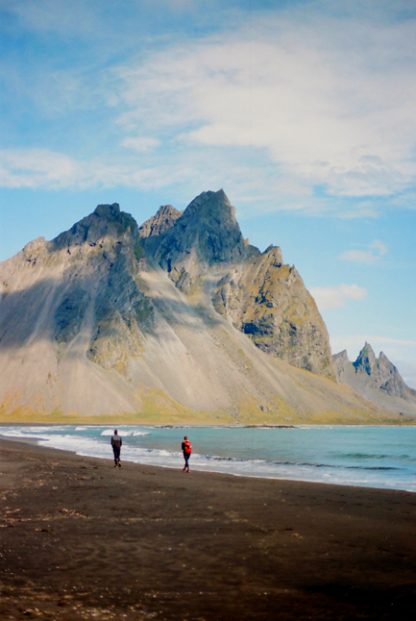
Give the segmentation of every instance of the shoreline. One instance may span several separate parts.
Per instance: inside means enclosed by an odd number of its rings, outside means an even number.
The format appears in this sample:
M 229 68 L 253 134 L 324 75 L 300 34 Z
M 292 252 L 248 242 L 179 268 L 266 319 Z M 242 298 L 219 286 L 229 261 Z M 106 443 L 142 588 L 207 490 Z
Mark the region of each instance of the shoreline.
M 0 493 L 3 510 L 0 516 L 0 541 L 2 549 L 0 613 L 3 620 L 17 621 L 23 618 L 39 618 L 59 621 L 91 619 L 136 621 L 140 619 L 205 621 L 321 619 L 329 621 L 348 618 L 383 620 L 412 617 L 416 599 L 416 543 L 414 535 L 416 496 L 409 492 L 281 480 L 259 479 L 196 471 L 188 475 L 178 470 L 125 463 L 119 470 L 112 467 L 112 460 L 79 457 L 70 452 L 0 439 Z
M 329 486 L 354 489 L 365 489 L 377 491 L 386 491 L 401 492 L 416 495 L 416 491 L 400 488 L 369 486 L 371 485 L 354 485 L 350 483 L 337 483 L 325 481 L 320 481 L 273 476 L 274 475 L 267 476 L 259 474 L 252 474 L 232 472 L 224 472 L 206 469 L 196 466 L 192 467 L 193 472 L 232 477 L 245 478 L 252 480 L 279 481 L 305 484 Z M 76 457 L 88 459 L 95 459 L 108 462 L 111 457 L 88 455 L 71 450 L 44 446 L 40 444 L 41 440 L 37 438 L 31 438 L 9 437 L 5 438 L 0 436 L 0 448 L 2 441 L 20 443 L 24 445 L 32 446 L 49 451 L 58 451 Z M 123 464 L 127 463 L 138 467 L 164 469 L 176 471 L 181 468 L 171 465 L 151 465 L 123 458 Z
M 362 489 L 402 491 L 416 495 L 414 481 L 408 473 L 403 480 L 394 476 L 373 476 L 372 470 L 396 470 L 395 464 L 388 468 L 383 467 L 343 466 L 331 461 L 304 463 L 300 461 L 271 461 L 255 459 L 252 464 L 250 459 L 236 457 L 222 458 L 204 452 L 196 453 L 192 466 L 194 471 L 233 476 L 257 480 L 284 481 L 329 485 Z M 80 437 L 81 444 L 77 446 L 75 436 L 72 446 L 67 442 L 54 441 L 54 435 L 48 436 L 47 429 L 55 429 L 55 425 L 33 425 L 33 435 L 1 435 L 1 423 L 0 425 L 0 440 L 29 443 L 50 450 L 57 450 L 84 457 L 104 460 L 108 459 L 108 452 L 102 443 L 88 447 L 83 445 Z M 167 457 L 160 458 L 157 447 L 149 446 L 136 454 L 123 453 L 123 462 L 139 465 L 175 470 L 182 459 L 180 451 L 170 449 Z M 124 426 L 127 437 L 133 433 L 128 427 L 175 430 L 185 429 L 189 431 L 201 429 L 199 426 L 189 427 L 170 425 L 157 426 L 153 425 L 126 425 L 119 427 L 120 431 Z M 83 431 L 88 428 L 102 428 L 106 430 L 100 435 L 107 435 L 111 427 L 106 424 L 94 425 L 67 425 L 58 427 L 78 428 Z M 368 471 L 364 479 L 358 475 L 349 475 L 350 469 Z M 278 426 L 277 429 L 292 430 L 301 430 L 303 426 Z M 16 427 L 16 433 L 20 434 L 19 428 L 24 429 L 32 427 L 32 425 L 6 425 L 10 428 Z M 255 426 L 255 430 L 267 430 L 271 427 Z M 46 430 L 45 435 L 36 435 L 43 426 Z M 236 429 L 236 427 L 223 427 L 215 426 L 214 429 Z M 346 426 L 341 427 L 352 428 L 362 427 L 356 425 Z M 368 427 L 377 429 L 384 426 L 376 425 Z M 254 429 L 251 425 L 239 429 Z M 320 427 L 333 429 L 333 425 L 325 426 Z M 143 435 L 142 432 L 136 432 L 132 435 Z M 312 429 L 309 425 L 304 428 Z M 152 457 L 147 456 L 152 452 Z M 305 471 L 304 466 L 309 466 Z

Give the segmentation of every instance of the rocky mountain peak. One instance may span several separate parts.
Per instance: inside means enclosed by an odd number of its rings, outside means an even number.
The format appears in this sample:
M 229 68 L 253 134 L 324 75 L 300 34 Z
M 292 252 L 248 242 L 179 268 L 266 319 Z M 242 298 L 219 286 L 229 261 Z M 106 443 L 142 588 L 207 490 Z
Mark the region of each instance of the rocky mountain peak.
M 388 358 L 383 352 L 380 352 L 377 362 L 377 368 L 380 385 L 380 388 L 389 394 L 393 394 L 404 397 L 406 393 L 406 386 L 397 368 Z
M 334 353 L 334 358 L 341 359 L 339 360 L 344 360 L 349 362 L 348 353 L 346 349 L 342 350 L 342 351 L 335 354 Z
M 139 228 L 138 232 L 140 237 L 145 239 L 151 237 L 158 237 L 163 234 L 173 226 L 176 221 L 182 214 L 181 212 L 171 205 L 162 205 L 158 210 L 155 215 L 144 222 Z
M 364 372 L 370 376 L 377 372 L 377 360 L 373 349 L 370 344 L 366 342 L 364 346 L 361 350 L 356 360 L 352 363 L 355 368 L 357 372 Z
M 94 214 L 100 217 L 108 219 L 114 219 L 120 217 L 120 207 L 118 203 L 112 204 L 104 204 L 98 205 L 94 211 Z
M 200 216 L 208 210 L 212 216 L 214 211 L 220 218 L 225 216 L 228 211 L 235 221 L 235 211 L 223 189 L 216 191 L 205 191 L 203 192 L 193 199 L 184 212 L 193 217 L 198 211 Z
M 382 350 L 379 355 L 379 363 L 382 364 L 392 364 L 388 358 L 384 353 Z
M 402 415 L 414 412 L 416 407 L 416 392 L 405 384 L 398 370 L 382 351 L 377 358 L 371 345 L 367 341 L 355 361 L 351 363 L 345 350 L 336 354 L 332 357 L 337 379 L 341 383 L 346 384 L 369 401 L 388 410 L 395 412 L 400 411 Z
M 191 254 L 200 264 L 207 264 L 231 262 L 241 259 L 245 251 L 245 246 L 241 231 L 235 216 L 235 210 L 223 190 L 215 192 L 211 191 L 203 192 L 192 201 L 170 229 L 161 238 L 160 243 L 154 251 L 155 257 L 159 264 L 170 271 L 172 267 L 184 261 L 186 262 Z
M 333 355 L 334 362 L 337 361 L 341 366 L 345 363 L 347 363 L 351 364 L 350 359 L 349 361 L 347 350 L 345 349 Z
M 46 239 L 42 236 L 41 236 L 29 242 L 25 245 L 22 251 L 26 258 L 35 254 L 42 253 L 45 249 L 47 245 Z
M 115 239 L 119 239 L 127 235 L 137 236 L 138 227 L 136 222 L 130 214 L 121 211 L 118 203 L 98 205 L 93 213 L 76 223 L 67 231 L 59 235 L 51 242 L 53 250 L 71 246 L 72 245 L 81 245 L 87 242 L 94 244 L 103 239 L 109 237 Z
M 283 257 L 282 252 L 280 247 L 272 245 L 271 245 L 262 253 L 268 257 L 270 262 L 276 267 L 281 267 L 283 264 Z
M 411 391 L 406 385 L 397 368 L 388 358 L 383 352 L 380 352 L 379 357 L 377 358 L 371 345 L 366 342 L 363 348 L 360 352 L 355 362 L 352 363 L 356 374 L 368 376 L 373 385 L 387 394 L 406 398 Z
M 231 204 L 223 189 L 216 192 L 212 191 L 206 191 L 197 196 L 188 206 L 185 210 L 183 214 L 184 221 L 188 222 L 192 221 L 196 224 L 203 225 L 210 223 L 212 229 L 216 226 L 225 227 L 226 231 L 238 229 L 238 233 L 241 234 L 236 218 L 235 209 Z
M 339 382 L 343 382 L 345 374 L 350 368 L 353 369 L 352 364 L 348 357 L 347 349 L 345 349 L 333 355 L 332 358 L 336 376 Z

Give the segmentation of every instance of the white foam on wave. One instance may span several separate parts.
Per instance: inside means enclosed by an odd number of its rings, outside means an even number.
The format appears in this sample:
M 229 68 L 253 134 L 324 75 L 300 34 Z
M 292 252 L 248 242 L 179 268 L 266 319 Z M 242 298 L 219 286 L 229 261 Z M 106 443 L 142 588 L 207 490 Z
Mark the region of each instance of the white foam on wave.
M 74 452 L 74 453 L 86 456 L 97 457 L 103 458 L 111 452 L 111 448 L 109 444 L 102 442 L 93 438 L 77 437 L 68 434 L 66 435 L 55 435 L 40 439 L 38 444 L 41 446 Z
M 129 429 L 119 429 L 118 431 L 120 436 L 122 437 L 137 436 L 145 436 L 149 435 L 150 432 L 141 431 L 137 431 Z M 106 429 L 102 431 L 100 435 L 106 437 L 112 436 L 114 433 L 114 429 Z
M 103 436 L 112 436 L 114 433 L 114 429 L 106 429 L 102 431 L 100 435 Z M 126 435 L 126 433 L 123 434 Z
M 7 428 L 3 427 L 1 428 L 0 429 L 0 436 L 7 438 L 8 437 L 27 437 L 28 435 L 29 434 L 22 432 L 24 431 L 20 428 L 8 427 Z
M 21 435 L 26 435 L 42 433 L 48 432 L 68 429 L 64 426 L 29 426 L 12 425 L 14 426 L 8 426 L 0 427 L 0 435 L 5 436 L 11 435 L 17 433 Z
M 32 438 L 36 439 L 38 437 L 50 434 L 49 433 L 68 429 L 64 426 L 42 426 L 8 426 L 0 427 L 0 436 L 5 438 L 9 437 L 18 438 Z

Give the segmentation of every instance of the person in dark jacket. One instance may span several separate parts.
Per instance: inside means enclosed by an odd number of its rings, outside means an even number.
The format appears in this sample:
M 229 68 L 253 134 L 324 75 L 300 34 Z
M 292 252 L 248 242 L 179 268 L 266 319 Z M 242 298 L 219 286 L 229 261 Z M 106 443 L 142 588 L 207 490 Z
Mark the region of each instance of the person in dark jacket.
M 182 450 L 185 463 L 183 470 L 185 472 L 189 472 L 189 459 L 191 455 L 192 451 L 192 445 L 187 436 L 184 436 L 183 443 L 182 441 L 181 448 Z
M 122 443 L 122 439 L 118 434 L 117 428 L 116 430 L 115 428 L 113 436 L 111 438 L 111 445 L 113 449 L 114 459 L 114 467 L 121 467 L 120 459 L 120 455 Z

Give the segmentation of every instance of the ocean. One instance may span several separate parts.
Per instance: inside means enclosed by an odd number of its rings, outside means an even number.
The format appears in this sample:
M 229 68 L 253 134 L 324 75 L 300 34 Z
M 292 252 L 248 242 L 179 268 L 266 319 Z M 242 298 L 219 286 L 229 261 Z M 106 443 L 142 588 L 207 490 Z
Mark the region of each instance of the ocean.
M 300 426 L 292 428 L 240 427 L 158 427 L 142 425 L 121 425 L 118 430 L 123 439 L 122 461 L 181 469 L 183 465 L 180 444 L 184 435 L 188 435 L 193 445 L 193 452 L 190 463 L 192 470 L 201 470 L 253 477 L 296 480 L 335 484 L 412 491 L 416 493 L 416 426 Z M 82 455 L 112 460 L 110 441 L 113 429 L 107 425 L 49 426 L 16 425 L 0 426 L 0 437 L 33 438 L 42 446 L 66 450 Z

